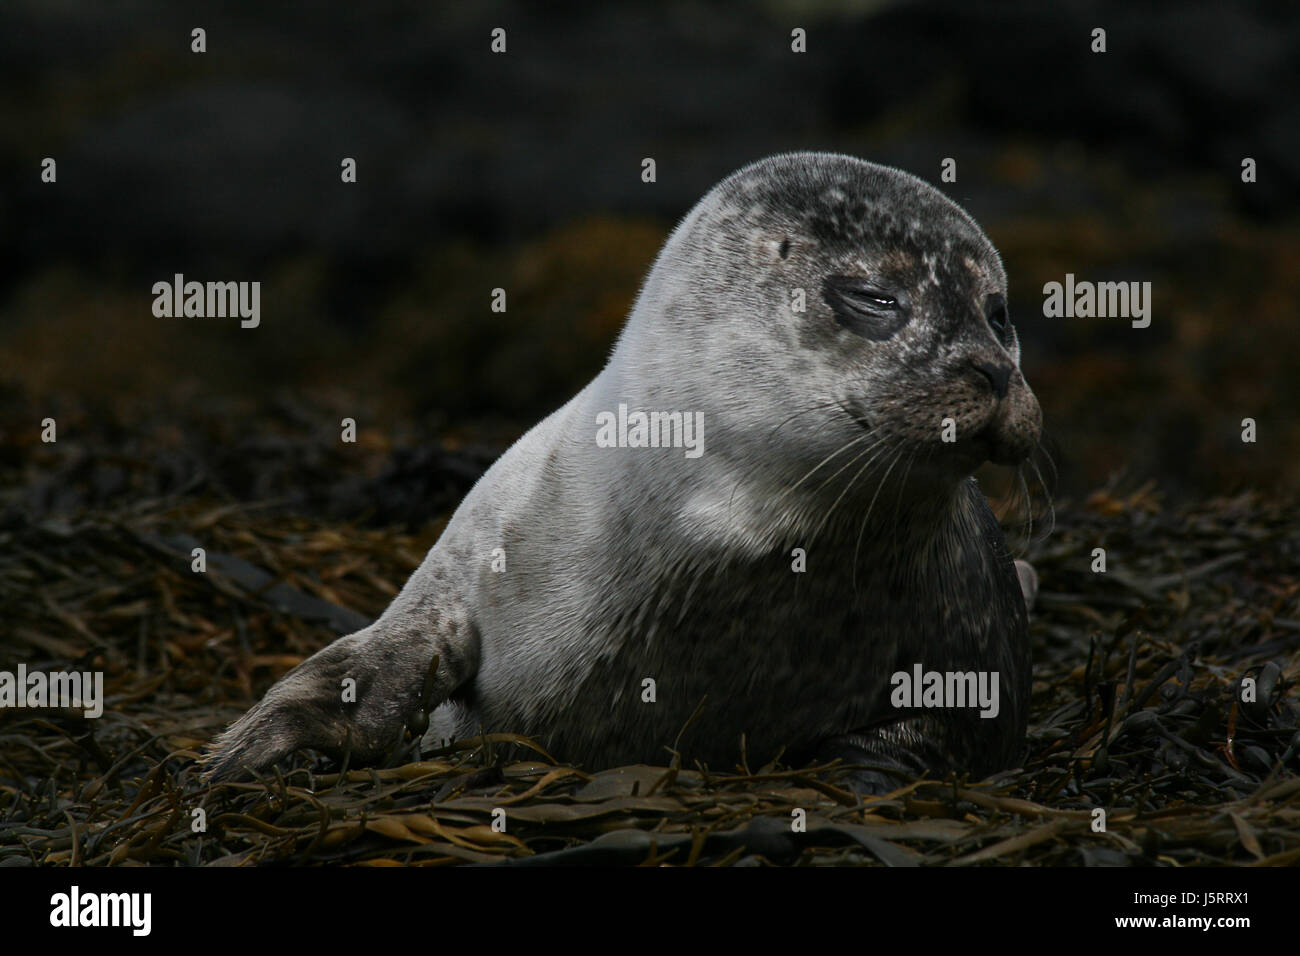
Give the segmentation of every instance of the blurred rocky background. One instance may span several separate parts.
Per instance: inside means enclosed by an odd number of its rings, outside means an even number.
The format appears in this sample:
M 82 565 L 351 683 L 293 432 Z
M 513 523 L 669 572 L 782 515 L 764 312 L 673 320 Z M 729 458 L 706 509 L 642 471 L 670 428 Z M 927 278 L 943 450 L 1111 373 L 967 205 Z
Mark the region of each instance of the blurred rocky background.
M 657 3 L 199 2 L 7 0 L 0 14 L 0 525 L 184 492 L 272 502 L 372 523 L 420 524 L 445 513 L 507 442 L 569 397 L 600 368 L 659 245 L 679 217 L 721 176 L 777 150 L 829 148 L 896 165 L 939 185 L 978 218 L 1004 255 L 1028 373 L 1055 441 L 1062 497 L 1152 483 L 1167 500 L 1300 487 L 1300 231 L 1300 14 L 1293 3 L 779 0 L 745 5 L 697 0 Z M 236 320 L 156 319 L 151 286 L 180 272 L 190 279 L 262 282 L 261 327 L 244 331 Z M 1072 273 L 1079 279 L 1151 281 L 1152 325 L 1133 330 L 1125 319 L 1044 319 L 1042 286 Z M 358 420 L 358 445 L 338 443 L 340 417 Z M 488 52 L 492 28 L 507 29 L 507 54 Z M 340 183 L 341 158 L 357 159 L 358 183 Z M 58 444 L 39 442 L 43 418 L 58 420 Z M 508 289 L 509 312 L 490 311 L 490 290 Z M 57 159 L 58 184 L 40 182 L 42 158 Z M 938 182 L 943 158 L 957 159 L 957 183 Z M 655 157 L 659 181 L 641 182 L 640 160 Z M 1258 443 L 1239 440 L 1244 417 L 1258 421 Z M 191 53 L 192 28 L 206 29 L 207 53 Z M 807 30 L 807 53 L 791 52 L 793 28 Z M 1241 182 L 1244 157 L 1257 161 L 1258 182 Z M 1106 54 L 1090 52 L 1095 27 L 1106 29 Z

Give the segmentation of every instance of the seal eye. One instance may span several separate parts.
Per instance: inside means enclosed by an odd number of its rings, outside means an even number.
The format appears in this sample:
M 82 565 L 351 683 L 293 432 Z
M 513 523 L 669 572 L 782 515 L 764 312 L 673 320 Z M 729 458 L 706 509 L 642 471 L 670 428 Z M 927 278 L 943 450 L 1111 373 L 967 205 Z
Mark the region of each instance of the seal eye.
M 853 333 L 877 341 L 887 339 L 906 323 L 908 316 L 906 300 L 899 294 L 881 287 L 877 282 L 854 276 L 828 276 L 823 283 L 823 297 L 834 313 L 836 322 Z
M 849 293 L 850 297 L 872 309 L 881 310 L 891 310 L 897 306 L 897 300 L 882 293 L 864 291 Z
M 988 324 L 1001 341 L 1006 339 L 1009 324 L 1008 314 L 1004 297 L 1000 294 L 994 294 L 987 298 L 985 304 L 985 317 Z

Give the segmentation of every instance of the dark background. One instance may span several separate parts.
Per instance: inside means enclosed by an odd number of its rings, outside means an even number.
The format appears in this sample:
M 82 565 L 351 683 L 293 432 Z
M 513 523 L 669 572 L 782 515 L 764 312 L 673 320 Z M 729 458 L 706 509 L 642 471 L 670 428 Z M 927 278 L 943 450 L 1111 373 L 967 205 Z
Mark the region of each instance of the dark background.
M 1300 625 L 1300 384 L 1295 303 L 1300 292 L 1300 14 L 1293 3 L 892 3 L 867 0 L 767 0 L 757 3 L 217 3 L 0 1 L 0 666 L 103 671 L 107 704 L 101 721 L 51 709 L 0 711 L 0 866 L 498 861 L 713 862 L 1116 865 L 1294 864 Z M 403 794 L 365 773 L 329 784 L 320 761 L 258 786 L 201 787 L 193 758 L 279 677 L 330 640 L 379 615 L 439 535 L 446 517 L 496 454 L 597 372 L 665 235 L 707 189 L 738 166 L 779 150 L 829 148 L 900 166 L 943 187 L 982 223 L 1005 258 L 1027 375 L 1043 405 L 1061 476 L 1055 530 L 1021 546 L 1043 582 L 1029 623 L 1035 674 L 1025 764 L 974 796 L 958 779 L 920 783 L 861 810 L 872 841 L 859 843 L 851 809 L 814 778 L 713 767 L 706 784 L 689 766 L 620 768 L 576 786 L 570 768 L 520 763 L 474 737 L 455 744 Z M 1152 282 L 1152 326 L 1135 331 L 1126 319 L 1044 319 L 1042 285 L 1070 273 L 1084 280 Z M 236 319 L 155 318 L 152 286 L 179 271 L 192 280 L 262 282 L 262 326 L 244 331 Z M 412 842 L 402 821 L 437 804 L 444 838 Z M 480 839 L 502 792 L 511 792 L 511 843 Z M 818 805 L 829 815 L 800 839 L 789 839 L 790 809 Z M 213 830 L 197 840 L 188 823 L 194 800 L 211 801 Z M 1079 811 L 1110 810 L 1106 842 Z M 358 159 L 359 183 L 339 182 L 340 159 Z M 58 159 L 58 184 L 39 182 L 44 156 Z M 508 53 L 489 53 L 489 32 L 507 28 Z M 958 182 L 937 183 L 944 157 L 958 161 Z M 490 312 L 490 290 L 508 289 L 509 312 Z M 192 27 L 207 29 L 208 53 L 190 53 Z M 1107 29 L 1108 53 L 1090 53 L 1092 28 Z M 808 30 L 808 53 L 789 51 L 794 26 Z M 343 416 L 359 422 L 356 444 L 339 441 Z M 1240 442 L 1242 418 L 1258 420 L 1258 443 Z M 658 183 L 640 182 L 644 156 L 658 160 Z M 1258 677 L 1258 700 L 1241 699 L 1241 676 Z M 1258 161 L 1258 183 L 1240 182 L 1245 156 Z M 654 795 L 615 810 L 611 793 Z M 58 421 L 57 443 L 39 439 L 46 417 Z
M 1005 257 L 1027 377 L 1041 399 L 1061 469 L 1060 496 L 1154 485 L 1166 501 L 1300 486 L 1297 295 L 1300 291 L 1300 17 L 1293 3 L 968 2 L 564 3 L 50 3 L 24 0 L 0 7 L 0 523 L 183 492 L 280 501 L 353 519 L 420 523 L 450 508 L 504 444 L 575 393 L 600 367 L 661 241 L 710 185 L 744 163 L 781 150 L 827 148 L 898 166 L 939 185 L 978 219 Z M 151 285 L 178 272 L 193 280 L 262 281 L 261 328 L 243 331 L 236 320 L 154 318 Z M 1152 282 L 1152 326 L 1136 331 L 1123 319 L 1045 319 L 1042 283 L 1076 278 Z M 348 414 L 361 425 L 358 446 L 340 446 L 337 421 Z M 39 443 L 40 420 L 58 419 L 58 445 Z M 341 158 L 356 157 L 359 182 L 340 183 Z M 509 312 L 489 311 L 491 288 L 508 289 Z M 1258 444 L 1240 442 L 1241 418 L 1258 420 Z M 942 158 L 957 159 L 958 182 L 938 183 Z M 39 182 L 44 156 L 58 160 L 57 185 Z M 508 53 L 489 53 L 489 32 L 507 29 Z M 791 28 L 808 30 L 808 53 L 790 52 Z M 1090 53 L 1092 28 L 1106 28 L 1108 53 Z M 1258 183 L 1241 183 L 1241 159 L 1257 159 Z M 207 29 L 207 53 L 189 52 L 194 26 Z M 641 182 L 640 160 L 655 157 L 659 182 Z

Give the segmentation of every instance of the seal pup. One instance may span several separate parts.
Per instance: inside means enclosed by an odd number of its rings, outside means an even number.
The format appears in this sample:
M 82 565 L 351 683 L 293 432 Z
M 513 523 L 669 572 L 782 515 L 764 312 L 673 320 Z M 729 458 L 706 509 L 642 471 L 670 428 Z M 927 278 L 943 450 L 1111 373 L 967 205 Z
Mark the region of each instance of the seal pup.
M 789 153 L 763 159 L 725 178 L 690 211 L 665 241 L 604 369 L 570 401 L 520 438 L 472 488 L 423 562 L 379 619 L 306 659 L 215 740 L 205 762 L 210 779 L 266 768 L 300 747 L 374 761 L 412 728 L 436 740 L 499 731 L 532 735 L 554 756 L 592 768 L 663 760 L 667 745 L 716 768 L 751 761 L 841 758 L 864 767 L 854 784 L 865 791 L 893 786 L 889 771 L 988 774 L 1016 761 L 1026 726 L 1030 673 L 1025 601 L 1001 530 L 971 474 L 984 460 L 1013 464 L 1028 456 L 1040 431 L 1040 409 L 1019 368 L 1019 343 L 1006 311 L 1006 276 L 999 255 L 971 217 L 930 184 L 898 170 L 833 153 Z M 899 690 L 898 674 L 987 677 L 996 698 L 991 707 Z

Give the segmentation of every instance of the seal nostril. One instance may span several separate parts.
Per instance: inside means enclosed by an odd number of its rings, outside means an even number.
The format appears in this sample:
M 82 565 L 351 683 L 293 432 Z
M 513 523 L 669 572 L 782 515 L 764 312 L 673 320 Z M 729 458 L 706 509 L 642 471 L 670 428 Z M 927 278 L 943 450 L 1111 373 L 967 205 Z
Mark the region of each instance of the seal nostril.
M 987 378 L 996 397 L 1000 399 L 1006 396 L 1012 371 L 1012 366 L 977 361 L 972 363 L 974 368 Z

